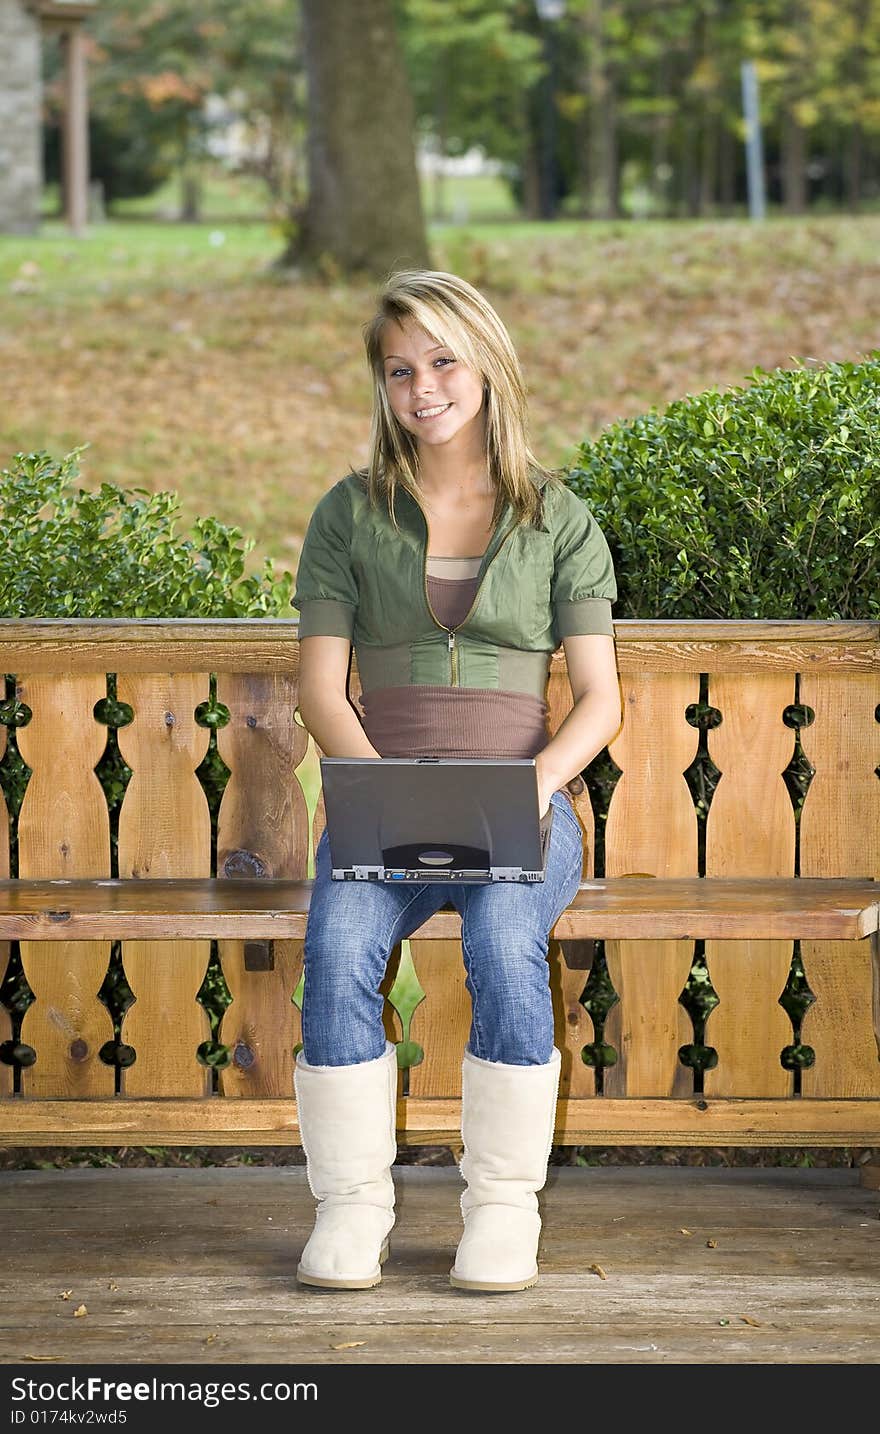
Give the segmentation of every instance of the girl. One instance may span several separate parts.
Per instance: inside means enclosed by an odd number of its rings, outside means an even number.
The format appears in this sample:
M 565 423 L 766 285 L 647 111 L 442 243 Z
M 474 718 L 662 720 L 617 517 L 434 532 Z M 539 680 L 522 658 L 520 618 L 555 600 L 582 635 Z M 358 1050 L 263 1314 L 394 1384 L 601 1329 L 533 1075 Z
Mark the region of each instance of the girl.
M 463 1234 L 449 1278 L 458 1289 L 502 1291 L 525 1289 L 537 1281 L 538 1192 L 544 1185 L 552 1139 L 559 1077 L 546 958 L 549 933 L 577 890 L 582 875 L 582 829 L 563 788 L 608 744 L 622 721 L 610 606 L 617 592 L 608 546 L 591 513 L 557 474 L 540 466 L 527 445 L 525 385 L 511 339 L 497 313 L 474 287 L 449 272 L 406 270 L 391 275 L 363 332 L 374 393 L 369 465 L 342 478 L 316 505 L 304 540 L 293 601 L 300 614 L 300 717 L 324 755 L 361 757 L 432 756 L 535 758 L 541 819 L 553 822 L 542 884 L 348 884 L 330 878 L 327 832 L 320 837 L 304 948 L 303 1047 L 295 1067 L 295 1090 L 310 1187 L 318 1202 L 316 1223 L 297 1268 L 299 1282 L 330 1288 L 368 1288 L 379 1282 L 393 1222 L 397 1071 L 395 1047 L 384 1040 L 380 986 L 391 951 L 447 901 L 459 912 L 472 1023 L 462 1068 Z M 545 695 L 550 657 L 562 642 L 575 706 L 550 740 Z M 347 675 L 353 642 L 362 686 L 362 718 L 347 699 Z

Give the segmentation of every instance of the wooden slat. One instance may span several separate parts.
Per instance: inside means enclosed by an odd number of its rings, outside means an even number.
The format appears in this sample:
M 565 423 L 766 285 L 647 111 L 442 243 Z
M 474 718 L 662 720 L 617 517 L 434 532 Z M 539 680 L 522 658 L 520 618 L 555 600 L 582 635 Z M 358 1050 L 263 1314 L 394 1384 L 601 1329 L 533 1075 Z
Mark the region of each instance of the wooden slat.
M 794 679 L 784 672 L 742 675 L 709 675 L 709 703 L 722 713 L 722 723 L 708 733 L 709 754 L 722 774 L 713 795 L 706 829 L 706 874 L 711 877 L 791 877 L 795 868 L 795 824 L 793 806 L 782 776 L 794 750 L 794 732 L 783 723 L 782 713 L 794 700 Z M 781 1096 L 791 1093 L 792 1075 L 780 1064 L 780 1053 L 792 1040 L 792 1023 L 778 1001 L 789 977 L 793 953 L 792 941 L 709 941 L 705 952 L 709 975 L 720 1003 L 708 1016 L 705 1041 L 718 1051 L 718 1066 L 704 1073 L 704 1091 L 712 1095 Z
M 637 677 L 642 673 L 690 673 L 711 672 L 715 674 L 786 673 L 791 675 L 809 670 L 819 672 L 876 672 L 880 663 L 880 647 L 876 643 L 840 642 L 736 642 L 729 640 L 682 640 L 678 642 L 659 637 L 655 642 L 630 640 L 620 637 L 617 644 L 619 672 Z
M 830 682 L 805 673 L 801 681 L 800 700 L 815 711 L 815 721 L 802 731 L 802 744 L 815 773 L 807 793 L 800 825 L 800 871 L 805 875 L 862 874 L 880 879 L 880 784 L 874 771 L 880 761 L 880 728 L 874 715 L 880 700 L 880 674 L 869 677 L 842 675 Z M 842 943 L 804 940 L 800 949 L 808 983 L 816 999 L 804 1018 L 801 1039 L 815 1049 L 815 1064 L 802 1073 L 802 1093 L 818 1096 L 880 1095 L 880 970 L 873 973 Z
M 424 1060 L 409 1071 L 409 1089 L 412 1097 L 460 1097 L 462 1056 L 468 1039 L 471 1021 L 471 1002 L 466 989 L 461 940 L 410 940 L 410 951 L 419 983 L 425 992 L 425 998 L 416 1008 L 410 1028 L 410 1038 L 420 1044 L 424 1051 Z M 460 931 L 460 918 L 456 915 Z
M 872 1146 L 880 1144 L 880 1099 L 809 1099 L 603 1098 L 559 1102 L 554 1138 L 557 1144 L 617 1145 Z M 294 1100 L 163 1099 L 41 1100 L 12 1097 L 0 1102 L 5 1144 L 70 1146 L 300 1144 Z M 453 1143 L 460 1139 L 460 1101 L 453 1099 L 419 1100 L 409 1096 L 398 1104 L 398 1137 L 401 1144 Z
M 94 769 L 107 745 L 107 729 L 93 718 L 94 704 L 107 697 L 106 677 L 88 674 L 74 677 L 18 676 L 16 697 L 33 711 L 31 721 L 17 730 L 18 749 L 31 772 L 18 818 L 18 864 L 20 877 L 101 878 L 110 875 L 110 829 L 107 802 Z M 26 939 L 20 945 L 22 965 L 35 1000 L 22 1019 L 21 1040 L 35 1049 L 36 1063 L 21 1070 L 22 1091 L 33 1096 L 93 1096 L 113 1094 L 115 1070 L 98 1057 L 103 1044 L 113 1037 L 113 1022 L 98 994 L 108 969 L 110 945 L 104 932 L 101 940 L 61 940 L 49 950 Z
M 295 678 L 298 672 L 297 619 L 256 618 L 202 619 L 52 619 L 0 619 L 0 658 L 4 671 L 39 673 L 193 671 L 218 672 L 276 672 Z M 770 669 L 800 671 L 834 668 L 876 672 L 880 658 L 880 624 L 868 621 L 678 620 L 621 619 L 614 621 L 620 671 L 716 672 Z M 554 668 L 565 661 L 561 652 L 553 657 Z
M 551 938 L 548 954 L 551 994 L 553 1006 L 555 1042 L 562 1055 L 559 1089 L 561 1098 L 593 1099 L 596 1094 L 596 1076 L 594 1067 L 585 1063 L 582 1056 L 583 1049 L 594 1040 L 594 1031 L 591 1019 L 582 1001 L 589 974 L 588 969 L 571 967 L 563 954 L 564 944 Z M 592 947 L 592 941 L 582 945 Z
M 207 798 L 195 774 L 208 746 L 209 732 L 195 722 L 195 708 L 209 697 L 208 674 L 119 675 L 117 697 L 133 707 L 134 721 L 117 732 L 120 751 L 133 773 L 121 805 L 118 834 L 119 876 L 138 878 L 145 885 L 150 879 L 210 876 L 211 836 Z M 132 939 L 123 945 L 123 965 L 136 1001 L 125 1014 L 121 1038 L 136 1050 L 136 1062 L 122 1071 L 122 1090 L 128 1096 L 208 1094 L 211 1083 L 210 1069 L 197 1060 L 197 1047 L 211 1035 L 207 1014 L 196 998 L 204 978 L 210 954 L 209 941 Z
M 0 879 L 10 880 L 9 813 L 2 788 L 0 788 Z M 11 1094 L 14 1086 L 14 1071 L 11 1065 L 0 1061 L 0 1098 Z M 12 1040 L 13 1028 L 11 1015 L 4 1004 L 0 1003 L 0 1044 Z M 0 940 L 0 982 L 7 972 L 11 951 L 10 940 Z M 5 757 L 8 741 L 8 730 L 5 724 L 0 724 L 0 762 Z
M 308 734 L 294 719 L 297 685 L 288 677 L 255 673 L 219 675 L 216 698 L 230 709 L 230 722 L 217 730 L 218 751 L 232 773 L 223 793 L 218 817 L 217 872 L 225 878 L 305 878 L 308 866 L 308 810 L 295 769 L 308 752 Z M 220 941 L 219 956 L 232 1001 L 223 1018 L 218 1036 L 232 1051 L 232 1063 L 219 1073 L 222 1094 L 235 1097 L 282 1096 L 293 1090 L 293 1051 L 300 1038 L 299 1011 L 292 1001 L 302 968 L 302 941 L 275 940 L 272 970 L 246 970 L 243 941 Z
M 624 877 L 595 879 L 582 884 L 573 901 L 554 928 L 555 938 L 615 938 L 622 933 L 635 940 L 684 939 L 708 935 L 727 939 L 818 936 L 857 941 L 877 930 L 880 917 L 880 885 L 868 879 L 810 878 L 773 879 Z M 158 877 L 150 880 L 0 881 L 0 936 L 45 941 L 57 940 L 62 926 L 82 937 L 114 935 L 121 939 L 146 936 L 165 941 L 211 937 L 266 939 L 303 937 L 311 882 Z M 421 938 L 453 939 L 460 930 L 460 917 L 452 910 L 434 914 L 418 931 Z
M 699 698 L 699 677 L 692 674 L 643 674 L 640 680 L 622 676 L 624 723 L 608 751 L 623 773 L 612 794 L 605 832 L 605 870 L 607 879 L 639 879 L 650 897 L 651 883 L 643 878 L 696 877 L 697 868 L 697 824 L 693 801 L 683 774 L 696 755 L 699 732 L 686 721 L 686 709 Z M 605 1039 L 617 1051 L 617 1062 L 603 1073 L 607 1096 L 656 1096 L 682 1094 L 692 1089 L 692 1075 L 678 1059 L 679 1047 L 693 1039 L 692 1025 L 678 999 L 686 983 L 693 960 L 693 940 L 659 940 L 663 933 L 655 927 L 656 941 L 607 940 L 605 950 L 610 979 L 619 998 L 606 1018 Z
M 703 672 L 724 673 L 849 670 L 876 673 L 880 659 L 880 624 L 874 622 L 755 620 L 615 620 L 615 635 L 620 673 L 661 672 Z
M 0 619 L 0 658 L 9 672 L 54 673 L 113 672 L 120 674 L 148 674 L 158 672 L 259 672 L 283 674 L 295 681 L 299 669 L 298 624 L 294 619 L 143 618 L 139 619 Z

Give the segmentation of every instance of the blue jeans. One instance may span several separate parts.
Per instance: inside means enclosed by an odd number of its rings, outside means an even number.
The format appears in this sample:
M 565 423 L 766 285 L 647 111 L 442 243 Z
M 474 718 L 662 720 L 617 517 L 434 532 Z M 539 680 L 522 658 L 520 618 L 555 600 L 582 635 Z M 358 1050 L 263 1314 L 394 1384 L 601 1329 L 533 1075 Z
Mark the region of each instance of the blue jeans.
M 476 1058 L 513 1065 L 547 1064 L 554 1048 L 554 1029 L 547 959 L 549 933 L 576 893 L 582 874 L 582 828 L 567 798 L 557 791 L 550 797 L 554 808 L 543 883 L 392 884 L 333 880 L 330 875 L 329 842 L 325 828 L 316 850 L 314 883 L 305 935 L 302 1025 L 304 1059 L 311 1065 L 343 1066 L 377 1059 L 384 1053 L 383 998 L 379 989 L 393 948 L 449 900 L 462 917 L 462 946 L 472 1017 L 468 1048 Z

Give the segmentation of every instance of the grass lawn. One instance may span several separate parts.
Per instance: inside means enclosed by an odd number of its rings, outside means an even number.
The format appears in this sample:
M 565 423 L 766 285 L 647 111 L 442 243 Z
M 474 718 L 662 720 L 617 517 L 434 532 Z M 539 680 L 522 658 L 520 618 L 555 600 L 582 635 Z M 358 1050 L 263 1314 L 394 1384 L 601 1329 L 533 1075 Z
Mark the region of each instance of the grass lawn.
M 191 226 L 131 219 L 108 222 L 76 241 L 56 222 L 47 222 L 38 238 L 0 237 L 0 463 L 16 451 L 46 448 L 57 455 L 85 443 L 82 483 L 95 488 L 103 481 L 178 491 L 184 524 L 209 511 L 256 540 L 248 570 L 256 570 L 265 554 L 293 571 L 307 517 L 319 495 L 351 466 L 364 462 L 369 428 L 369 391 L 360 330 L 371 311 L 376 286 L 366 283 L 310 283 L 271 267 L 284 244 L 280 232 L 265 221 Z M 531 395 L 532 447 L 549 464 L 566 464 L 581 441 L 611 422 L 704 388 L 742 383 L 753 368 L 858 357 L 880 344 L 876 300 L 880 250 L 880 216 L 841 216 L 799 220 L 608 223 L 477 223 L 431 225 L 431 263 L 460 273 L 483 289 L 499 310 L 518 346 Z
M 483 219 L 494 220 L 515 218 L 515 209 L 509 188 L 502 179 L 489 175 L 435 178 L 423 177 L 421 187 L 423 210 L 429 221 L 462 223 Z M 265 214 L 267 191 L 264 182 L 255 176 L 237 175 L 219 170 L 205 175 L 201 189 L 200 216 L 203 221 L 232 220 L 261 217 Z M 153 194 L 114 202 L 113 216 L 129 218 L 134 217 L 164 220 L 177 219 L 180 212 L 181 196 L 179 179 L 171 178 Z M 57 186 L 46 190 L 45 213 L 57 211 L 59 204 Z

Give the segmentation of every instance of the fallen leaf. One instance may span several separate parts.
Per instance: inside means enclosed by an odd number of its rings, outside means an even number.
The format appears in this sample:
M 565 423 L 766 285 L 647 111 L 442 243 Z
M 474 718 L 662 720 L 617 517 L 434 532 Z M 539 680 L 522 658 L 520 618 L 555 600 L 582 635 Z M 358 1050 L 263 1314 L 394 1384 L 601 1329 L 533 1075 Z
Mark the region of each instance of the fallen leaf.
M 62 1356 L 47 1355 L 25 1354 L 24 1358 L 29 1361 L 36 1362 L 54 1362 L 61 1359 Z
M 72 1295 L 73 1291 L 69 1289 L 60 1292 L 60 1298 L 65 1301 L 70 1299 Z
M 117 1284 L 111 1281 L 108 1284 L 107 1288 L 112 1291 L 117 1291 L 119 1288 Z
M 718 1320 L 718 1324 L 721 1326 L 728 1326 L 730 1322 L 729 1319 L 723 1318 Z
M 81 1317 L 87 1315 L 88 1312 L 85 1304 L 82 1304 L 76 1308 L 74 1312 L 74 1317 Z
M 680 1234 L 688 1236 L 692 1233 L 688 1228 L 680 1227 Z
M 717 1248 L 717 1240 L 711 1238 L 706 1241 L 707 1248 L 713 1249 Z
M 331 1345 L 330 1347 L 335 1350 L 340 1350 L 361 1347 L 366 1344 L 366 1341 L 350 1341 Z
M 762 1327 L 762 1322 L 748 1315 L 740 1315 L 740 1320 L 748 1325 L 755 1327 Z
M 203 1342 L 205 1344 L 210 1344 L 218 1338 L 218 1334 L 215 1332 L 213 1332 L 207 1336 Z
M 607 1279 L 606 1271 L 598 1264 L 594 1263 L 588 1267 L 588 1271 L 597 1275 L 600 1279 L 605 1280 Z

